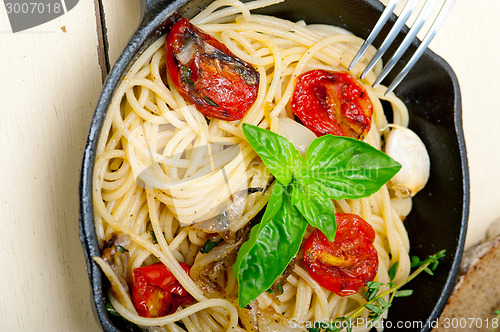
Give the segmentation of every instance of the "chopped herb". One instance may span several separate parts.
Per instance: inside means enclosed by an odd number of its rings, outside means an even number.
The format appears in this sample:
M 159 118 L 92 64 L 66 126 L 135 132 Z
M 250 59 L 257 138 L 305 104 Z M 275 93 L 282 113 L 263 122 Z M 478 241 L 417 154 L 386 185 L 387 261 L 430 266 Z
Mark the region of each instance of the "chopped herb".
M 116 245 L 116 250 L 123 253 L 129 252 L 129 250 L 119 245 Z
M 150 235 L 151 235 L 153 244 L 158 244 L 158 242 L 155 234 L 154 231 L 149 231 Z
M 214 241 L 208 239 L 205 243 L 200 249 L 200 252 L 203 253 L 207 253 L 209 252 L 219 244 L 223 241 L 222 237 L 221 239 Z
M 153 230 L 151 230 L 150 232 L 149 230 L 150 236 L 151 234 L 153 244 L 158 244 L 158 241 L 156 236 Z M 165 232 L 162 232 L 163 235 L 165 235 Z
M 283 288 L 281 284 L 279 283 L 277 283 L 276 287 L 278 291 L 278 292 L 283 293 Z
M 269 293 L 273 293 L 273 292 L 272 288 L 270 288 L 265 292 Z
M 105 304 L 105 308 L 106 310 L 111 316 L 116 318 L 124 322 L 131 324 L 131 322 L 130 322 L 118 313 L 118 312 L 113 306 L 111 303 L 106 301 Z
M 113 316 L 117 317 L 121 317 L 121 316 L 112 305 L 110 302 L 106 302 L 105 305 L 106 311 Z
M 210 105 L 214 107 L 218 107 L 220 106 L 216 103 L 210 98 L 206 96 L 203 96 L 203 99 Z
M 250 187 L 252 188 L 248 188 L 247 191 L 248 194 L 252 194 L 256 192 L 261 192 L 265 189 L 261 187 Z
M 184 65 L 183 64 L 181 71 L 182 69 L 182 74 L 185 80 L 188 84 L 189 86 L 194 87 L 197 85 L 192 81 L 191 76 L 192 72 L 190 68 Z

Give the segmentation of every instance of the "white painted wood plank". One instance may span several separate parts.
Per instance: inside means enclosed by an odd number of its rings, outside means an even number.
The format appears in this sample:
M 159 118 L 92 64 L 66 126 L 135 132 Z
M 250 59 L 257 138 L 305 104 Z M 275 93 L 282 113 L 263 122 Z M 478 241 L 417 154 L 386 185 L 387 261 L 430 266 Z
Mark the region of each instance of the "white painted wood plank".
M 122 0 L 118 1 L 114 0 L 102 0 L 104 10 L 109 46 L 109 59 L 111 66 L 115 63 L 119 56 L 122 52 L 130 38 L 136 30 L 141 20 L 140 13 L 140 1 L 136 0 Z
M 93 1 L 81 1 L 76 7 L 65 15 L 41 26 L 15 34 L 11 33 L 4 7 L 0 5 L 0 64 L 1 68 L 0 91 L 0 149 L 2 153 L 0 160 L 0 280 L 2 292 L 0 299 L 0 331 L 100 331 L 92 312 L 89 283 L 83 253 L 78 234 L 79 197 L 78 192 L 81 159 L 90 121 L 101 87 L 101 75 L 97 57 L 96 25 Z
M 500 53 L 500 46 L 498 34 L 500 30 L 500 21 L 497 16 L 500 11 L 500 1 L 494 0 L 467 1 L 458 0 L 455 5 L 448 19 L 431 44 L 430 48 L 440 55 L 451 65 L 458 77 L 462 93 L 463 122 L 469 161 L 471 196 L 470 215 L 466 246 L 468 247 L 482 240 L 490 224 L 500 217 L 500 209 L 498 188 L 500 187 L 500 147 L 499 143 L 500 107 L 496 99 L 499 94 L 500 63 L 497 58 Z
M 469 225 L 467 234 L 466 247 L 470 247 L 483 239 L 489 226 L 500 217 L 500 209 L 498 189 L 500 185 L 500 173 L 497 168 L 500 163 L 500 152 L 498 130 L 500 123 L 500 108 L 495 101 L 495 97 L 498 93 L 498 77 L 500 77 L 500 63 L 496 60 L 500 51 L 500 45 L 496 33 L 500 28 L 500 21 L 494 14 L 500 12 L 500 2 L 496 0 L 466 1 L 457 0 L 448 18 L 430 45 L 430 48 L 446 60 L 454 70 L 459 80 L 462 94 L 463 124 L 467 148 L 470 176 L 471 199 Z M 386 4 L 389 0 L 383 0 Z

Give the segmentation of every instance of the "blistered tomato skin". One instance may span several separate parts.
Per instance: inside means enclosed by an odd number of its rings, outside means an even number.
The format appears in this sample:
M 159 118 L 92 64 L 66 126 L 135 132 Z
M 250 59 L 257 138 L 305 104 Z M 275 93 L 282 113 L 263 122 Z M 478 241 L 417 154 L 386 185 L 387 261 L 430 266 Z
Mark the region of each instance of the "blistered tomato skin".
M 294 92 L 291 101 L 291 107 L 294 113 L 302 122 L 308 128 L 318 136 L 329 134 L 350 137 L 358 139 L 363 139 L 370 129 L 373 111 L 373 106 L 364 87 L 347 72 L 337 72 L 322 70 L 313 70 L 300 75 L 296 80 Z
M 186 305 L 194 302 L 193 298 L 182 286 L 164 264 L 160 263 L 154 264 L 134 269 L 132 272 L 132 301 L 138 314 L 143 317 L 161 317 L 175 312 L 180 305 Z M 189 274 L 190 266 L 184 263 L 180 263 L 184 270 Z
M 180 19 L 172 28 L 167 36 L 165 44 L 167 73 L 172 79 L 176 87 L 184 98 L 195 104 L 198 110 L 206 116 L 231 121 L 241 119 L 256 100 L 259 86 L 259 74 L 251 65 L 234 55 L 225 45 L 196 27 L 186 19 Z
M 375 233 L 373 229 L 367 222 L 357 215 L 353 214 L 336 214 L 337 226 L 337 232 L 334 241 L 330 242 L 321 231 L 315 230 L 305 241 L 303 258 L 306 269 L 310 276 L 323 287 L 341 296 L 346 296 L 354 294 L 368 282 L 374 280 L 378 267 L 378 259 L 377 252 L 373 244 L 375 237 Z

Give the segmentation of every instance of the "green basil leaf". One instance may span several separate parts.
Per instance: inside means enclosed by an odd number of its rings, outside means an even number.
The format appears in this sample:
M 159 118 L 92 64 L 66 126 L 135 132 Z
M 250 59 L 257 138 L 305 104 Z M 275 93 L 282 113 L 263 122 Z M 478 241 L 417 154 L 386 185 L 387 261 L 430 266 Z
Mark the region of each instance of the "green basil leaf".
M 256 297 L 270 288 L 278 276 L 282 274 L 299 249 L 307 226 L 307 222 L 294 205 L 291 204 L 291 196 L 285 192 L 285 187 L 276 181 L 268 207 L 272 211 L 268 213 L 267 209 L 261 223 L 252 228 L 249 238 L 240 248 L 233 269 L 238 281 L 238 289 L 239 306 L 243 308 L 256 298 Z
M 279 135 L 268 130 L 244 123 L 242 128 L 246 138 L 252 147 L 261 158 L 268 169 L 275 178 L 284 185 L 288 185 L 292 180 L 293 174 L 296 169 L 299 169 L 303 162 L 303 158 L 290 141 Z
M 280 182 L 275 181 L 268 190 L 272 190 L 270 198 L 266 206 L 266 208 L 262 217 L 259 225 L 265 223 L 272 218 L 275 214 L 279 212 L 282 206 L 283 195 L 285 188 Z
M 282 206 L 284 188 L 279 182 L 275 181 L 271 188 L 268 189 L 272 190 L 271 195 L 266 207 L 264 214 L 259 223 L 252 227 L 248 240 L 244 242 L 238 251 L 237 258 L 233 266 L 233 271 L 238 281 L 239 287 L 239 299 L 240 307 L 246 306 L 247 304 L 242 305 L 242 299 L 241 294 L 243 291 L 244 286 L 240 284 L 240 270 L 244 271 L 247 265 L 246 261 L 247 255 L 253 248 L 257 241 L 261 231 L 274 215 L 279 212 Z M 259 259 L 265 262 L 266 258 L 265 253 L 262 253 L 262 255 Z
M 305 165 L 299 174 L 303 182 L 308 184 L 310 191 L 320 193 L 333 199 L 355 199 L 369 196 L 377 191 L 400 170 L 401 165 L 384 153 L 364 142 L 352 138 L 329 135 L 325 135 L 312 142 L 305 156 Z
M 293 187 L 292 200 L 292 204 L 295 205 L 300 212 L 311 225 L 319 229 L 327 237 L 329 241 L 334 241 L 337 227 L 335 216 L 335 208 L 331 199 L 317 192 L 313 193 L 307 190 L 307 186 L 301 186 L 301 182 L 296 182 Z

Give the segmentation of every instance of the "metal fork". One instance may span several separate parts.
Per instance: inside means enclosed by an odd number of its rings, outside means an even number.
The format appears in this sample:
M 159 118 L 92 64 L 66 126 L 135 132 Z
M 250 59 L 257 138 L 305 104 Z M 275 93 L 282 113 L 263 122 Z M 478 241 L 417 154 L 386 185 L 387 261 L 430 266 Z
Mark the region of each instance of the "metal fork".
M 414 22 L 410 30 L 392 57 L 387 63 L 373 85 L 374 88 L 380 83 L 393 68 L 408 48 L 424 24 L 429 18 L 431 14 L 440 2 L 439 0 L 425 0 L 425 3 Z M 441 0 L 441 7 L 434 21 L 425 36 L 423 40 L 409 61 L 389 86 L 385 93 L 386 95 L 395 89 L 396 87 L 407 74 L 424 52 L 431 41 L 444 22 L 453 5 L 456 0 L 444 0 L 444 4 Z M 363 72 L 360 78 L 364 78 L 377 62 L 382 57 L 396 37 L 415 9 L 420 0 L 408 0 L 399 17 L 380 47 Z M 405 0 L 390 0 L 378 21 L 349 66 L 349 70 L 352 70 L 376 38 L 394 10 L 399 1 L 407 1 Z

